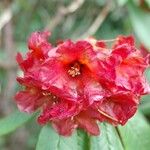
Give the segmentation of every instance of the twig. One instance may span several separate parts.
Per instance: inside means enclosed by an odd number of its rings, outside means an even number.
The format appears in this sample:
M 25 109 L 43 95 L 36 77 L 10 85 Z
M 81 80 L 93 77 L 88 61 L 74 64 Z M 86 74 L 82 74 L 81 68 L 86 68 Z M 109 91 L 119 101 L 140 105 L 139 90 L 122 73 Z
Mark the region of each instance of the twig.
M 1 110 L 4 115 L 5 113 L 5 115 L 10 113 L 13 109 L 12 101 L 15 90 L 16 80 L 15 82 L 16 74 L 16 69 L 11 68 L 11 69 L 6 70 L 7 72 L 6 71 L 7 75 L 6 73 L 7 82 L 5 86 L 5 87 L 2 92 L 3 92 L 1 96 L 1 106 L 0 110 Z M 11 20 L 5 25 L 4 30 L 4 48 L 8 58 L 7 63 L 8 64 L 15 64 L 15 45 L 13 37 L 13 27 L 12 20 Z M 3 66 L 4 68 L 4 64 L 3 62 Z M 5 63 L 6 66 L 5 67 L 7 66 L 8 67 Z
M 0 17 L 0 30 L 11 20 L 12 16 L 12 7 L 8 7 L 3 13 Z
M 92 24 L 89 28 L 80 38 L 82 39 L 95 34 L 102 24 L 108 15 L 111 9 L 112 4 L 110 3 L 112 2 L 108 2 L 106 5 L 100 12 Z
M 62 22 L 65 16 L 69 14 L 74 12 L 81 7 L 85 0 L 74 0 L 70 5 L 66 7 L 62 6 L 59 6 L 56 14 L 51 20 L 50 18 L 50 21 L 46 27 L 45 26 L 45 30 L 49 30 L 51 31 L 58 25 Z

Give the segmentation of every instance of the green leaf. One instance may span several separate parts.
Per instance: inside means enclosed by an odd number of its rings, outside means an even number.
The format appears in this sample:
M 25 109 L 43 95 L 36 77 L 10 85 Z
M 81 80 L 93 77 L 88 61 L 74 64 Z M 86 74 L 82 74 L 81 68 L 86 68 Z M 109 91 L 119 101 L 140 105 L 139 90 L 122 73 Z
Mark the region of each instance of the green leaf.
M 76 150 L 89 150 L 90 146 L 90 137 L 86 134 L 88 133 L 80 129 L 77 130 L 78 142 L 78 149 Z
M 135 150 L 133 149 L 140 150 L 149 150 L 150 144 L 150 127 L 146 120 L 145 119 L 141 114 L 138 114 L 132 118 L 124 127 L 120 126 L 116 128 L 111 125 L 105 123 L 101 123 L 100 125 L 101 133 L 99 136 L 88 136 L 87 133 L 86 133 L 81 130 L 76 131 L 71 137 L 64 137 L 59 135 L 49 126 L 48 125 L 42 128 L 36 148 L 36 150 L 102 150 Z
M 140 104 L 140 109 L 144 114 L 145 115 L 150 115 L 150 95 L 146 95 L 142 97 L 141 106 Z
M 150 127 L 148 123 L 144 117 L 141 115 L 143 114 L 137 113 L 126 125 L 121 127 L 120 125 L 119 129 L 120 135 L 122 138 L 123 144 L 124 142 L 125 149 L 130 150 L 149 150 L 150 148 Z
M 149 13 L 147 13 L 142 10 L 136 6 L 134 5 L 132 1 L 129 1 L 128 4 L 128 8 L 131 21 L 132 24 L 136 34 L 142 43 L 148 48 L 150 48 L 150 29 L 149 31 L 150 25 L 150 17 Z
M 117 1 L 120 7 L 121 6 L 122 6 L 126 4 L 128 0 L 117 0 Z
M 15 112 L 9 116 L 0 120 L 0 136 L 7 134 L 15 130 L 22 125 L 28 121 L 33 117 L 33 115 L 29 115 L 24 113 L 22 113 L 18 111 Z
M 101 133 L 99 136 L 94 136 L 96 137 L 92 136 L 90 139 L 90 150 L 123 150 L 123 146 L 121 142 L 117 133 L 117 130 L 111 125 L 103 123 L 103 124 L 100 125 Z
M 77 133 L 75 132 L 72 136 L 68 137 L 64 137 L 59 135 L 53 130 L 51 126 L 47 125 L 48 126 L 43 127 L 39 136 L 39 138 L 36 148 L 36 150 L 77 150 L 78 148 L 78 144 Z
M 148 6 L 149 8 L 150 6 L 150 0 L 145 0 L 145 2 Z

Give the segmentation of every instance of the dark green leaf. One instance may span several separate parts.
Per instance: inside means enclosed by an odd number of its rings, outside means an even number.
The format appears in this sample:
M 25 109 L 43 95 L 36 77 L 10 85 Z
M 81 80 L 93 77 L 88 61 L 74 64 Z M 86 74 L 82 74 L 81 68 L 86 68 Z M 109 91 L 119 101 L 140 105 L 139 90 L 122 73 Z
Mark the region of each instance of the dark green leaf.
M 13 131 L 28 121 L 34 116 L 30 115 L 27 114 L 23 113 L 22 113 L 18 111 L 15 112 L 9 116 L 0 120 L 0 136 L 7 134 Z
M 86 134 L 88 133 L 80 129 L 77 130 L 78 140 L 78 150 L 89 150 L 90 148 L 90 137 Z
M 148 123 L 142 115 L 142 114 L 139 113 L 135 115 L 125 126 L 121 127 L 120 125 L 119 130 L 119 131 L 123 141 L 125 148 L 125 149 L 130 150 L 149 150 L 150 148 L 150 127 Z

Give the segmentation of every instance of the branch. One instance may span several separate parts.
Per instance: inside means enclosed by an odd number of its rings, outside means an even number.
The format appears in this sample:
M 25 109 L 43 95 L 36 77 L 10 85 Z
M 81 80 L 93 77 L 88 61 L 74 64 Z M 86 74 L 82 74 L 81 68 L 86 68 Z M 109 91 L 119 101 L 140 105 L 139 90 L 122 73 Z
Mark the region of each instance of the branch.
M 16 63 L 7 63 L 4 61 L 0 60 L 0 69 L 8 70 L 12 70 L 17 69 L 17 67 Z
M 74 12 L 81 7 L 85 0 L 74 0 L 69 6 L 65 7 L 63 6 L 59 6 L 56 14 L 52 19 L 49 20 L 51 20 L 46 27 L 45 30 L 51 30 L 49 31 L 55 30 L 53 29 L 57 26 L 63 21 L 64 17 Z
M 85 38 L 89 36 L 94 35 L 100 27 L 108 15 L 111 9 L 111 2 L 108 2 L 106 5 L 100 12 L 92 24 L 89 28 L 80 38 Z
M 11 20 L 12 16 L 12 7 L 8 7 L 10 8 L 5 9 L 3 13 L 1 14 L 0 19 L 0 30 Z

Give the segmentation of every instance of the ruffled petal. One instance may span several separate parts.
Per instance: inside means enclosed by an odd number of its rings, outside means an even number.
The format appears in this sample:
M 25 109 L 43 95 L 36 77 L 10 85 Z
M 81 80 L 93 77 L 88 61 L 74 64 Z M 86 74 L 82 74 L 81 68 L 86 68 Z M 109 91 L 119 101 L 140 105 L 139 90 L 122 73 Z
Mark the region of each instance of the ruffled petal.
M 34 64 L 34 59 L 30 56 L 32 55 L 28 55 L 28 58 L 24 60 L 21 54 L 19 53 L 17 53 L 16 58 L 17 61 L 21 69 L 25 72 L 27 72 L 29 68 L 31 68 Z
M 45 99 L 36 89 L 29 89 L 31 90 L 22 91 L 18 92 L 15 96 L 15 99 L 17 103 L 17 105 L 20 110 L 21 111 L 29 113 L 33 112 L 39 108 L 41 106 L 42 106 L 43 103 L 44 105 Z
M 148 65 L 145 58 L 139 57 L 135 57 L 130 56 L 130 57 L 126 59 L 117 67 L 116 68 L 116 85 L 126 88 L 126 89 L 131 91 L 135 93 L 140 95 L 146 93 L 144 94 L 149 93 L 150 89 L 144 77 L 144 71 L 147 67 Z
M 39 82 L 40 80 L 43 84 L 42 88 L 45 90 L 49 90 L 56 95 L 60 96 L 58 97 L 63 97 L 69 100 L 71 100 L 76 101 L 79 97 L 79 96 L 77 92 L 78 84 L 75 83 L 75 81 L 71 80 L 67 73 L 67 69 L 66 71 L 62 63 L 56 60 L 52 59 L 51 59 L 49 60 L 41 66 L 39 74 Z
M 118 36 L 115 43 L 114 42 L 113 48 L 115 48 L 121 45 L 126 44 L 129 46 L 134 46 L 135 42 L 133 36 L 125 36 L 121 35 L 119 36 Z
M 88 81 L 87 79 L 87 81 L 84 88 L 84 94 L 85 100 L 87 100 L 88 105 L 91 105 L 95 102 L 99 102 L 106 96 L 106 92 L 105 92 L 100 84 L 100 83 L 93 81 L 89 79 Z
M 83 112 L 81 113 L 76 117 L 76 121 L 80 129 L 81 128 L 83 129 L 92 135 L 99 135 L 100 131 L 95 119 L 91 118 L 87 112 Z
M 61 120 L 66 119 L 72 117 L 76 115 L 80 112 L 81 108 L 81 106 L 78 106 L 80 105 L 73 102 L 69 101 L 71 102 L 63 102 L 64 100 L 61 102 L 61 99 L 59 102 L 59 98 L 56 104 L 54 103 L 53 105 L 46 107 L 42 113 L 38 118 L 38 122 L 41 124 L 44 124 L 48 122 L 48 121 L 55 120 Z
M 70 136 L 74 130 L 76 127 L 77 129 L 77 126 L 74 122 L 74 121 L 69 118 L 70 119 L 58 120 L 54 120 L 52 123 L 53 128 L 61 135 L 66 136 Z
M 120 94 L 112 96 L 103 101 L 103 103 L 100 103 L 98 107 L 97 106 L 98 111 L 105 119 L 107 121 L 113 124 L 119 124 L 124 125 L 128 120 L 130 118 L 134 115 L 137 109 L 139 103 L 138 98 L 130 93 L 125 94 L 121 94 L 120 92 Z
M 52 46 L 50 45 L 52 44 L 48 43 L 48 40 L 47 40 L 50 35 L 50 32 L 44 31 L 46 32 L 36 32 L 32 33 L 30 37 L 29 36 L 28 45 L 29 49 L 32 50 L 32 53 L 34 57 L 41 59 L 45 58 L 45 55 L 46 57 L 49 50 L 50 50 Z

